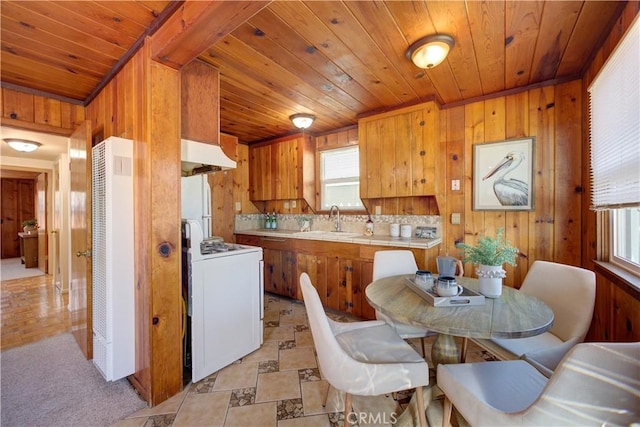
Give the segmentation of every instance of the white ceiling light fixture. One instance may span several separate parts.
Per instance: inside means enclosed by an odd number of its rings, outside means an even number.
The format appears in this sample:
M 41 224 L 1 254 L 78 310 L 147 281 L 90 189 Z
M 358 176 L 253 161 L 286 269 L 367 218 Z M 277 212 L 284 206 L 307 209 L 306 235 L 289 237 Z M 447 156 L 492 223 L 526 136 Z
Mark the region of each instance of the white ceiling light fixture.
M 41 145 L 40 143 L 33 141 L 21 139 L 9 138 L 5 138 L 4 141 L 13 149 L 20 152 L 32 152 L 38 149 Z
M 315 119 L 314 115 L 303 113 L 299 113 L 291 116 L 290 115 L 290 119 L 295 126 L 300 129 L 305 129 L 311 126 Z
M 455 42 L 452 36 L 445 34 L 434 34 L 422 38 L 413 43 L 406 51 L 406 57 L 412 61 L 418 67 L 424 69 L 430 69 L 440 64 L 447 56 L 450 50 L 454 46 Z

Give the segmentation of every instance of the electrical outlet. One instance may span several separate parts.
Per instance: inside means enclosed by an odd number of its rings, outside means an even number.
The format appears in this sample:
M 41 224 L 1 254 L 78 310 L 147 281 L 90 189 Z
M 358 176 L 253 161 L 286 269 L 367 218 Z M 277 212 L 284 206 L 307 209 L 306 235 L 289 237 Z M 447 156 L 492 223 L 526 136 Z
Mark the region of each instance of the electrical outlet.
M 289 203 L 290 202 L 286 201 L 284 203 L 284 209 L 289 209 Z
M 236 202 L 235 205 L 235 210 L 237 211 L 241 211 L 241 204 L 240 202 Z
M 451 216 L 451 224 L 455 225 L 459 225 L 461 221 L 461 214 L 459 213 L 452 213 Z
M 377 205 L 375 207 L 375 215 L 381 215 L 381 206 Z
M 291 202 L 291 206 L 292 208 L 296 208 L 297 204 L 297 201 L 296 200 L 292 200 Z
M 454 191 L 459 191 L 460 189 L 460 180 L 456 179 L 451 181 L 451 190 Z

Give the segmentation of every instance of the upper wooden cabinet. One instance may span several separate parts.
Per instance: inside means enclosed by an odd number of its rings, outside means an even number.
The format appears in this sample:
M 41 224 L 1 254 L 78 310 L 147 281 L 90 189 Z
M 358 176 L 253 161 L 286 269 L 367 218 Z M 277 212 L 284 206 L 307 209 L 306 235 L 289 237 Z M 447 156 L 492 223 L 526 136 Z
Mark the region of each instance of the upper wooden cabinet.
M 439 131 L 439 109 L 435 102 L 426 103 L 364 118 L 359 121 L 360 185 L 360 194 L 362 199 L 435 195 L 437 190 L 437 163 L 436 155 Z
M 261 201 L 299 199 L 304 199 L 312 209 L 315 205 L 315 145 L 311 136 L 300 134 L 249 147 L 250 195 L 252 201 Z

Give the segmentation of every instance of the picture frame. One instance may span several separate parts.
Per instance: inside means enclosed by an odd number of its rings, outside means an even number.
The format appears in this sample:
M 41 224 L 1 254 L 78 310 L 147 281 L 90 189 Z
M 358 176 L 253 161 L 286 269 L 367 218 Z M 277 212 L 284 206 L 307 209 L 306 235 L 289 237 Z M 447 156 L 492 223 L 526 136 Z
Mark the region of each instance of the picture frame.
M 473 210 L 482 211 L 533 211 L 535 205 L 534 182 L 535 137 L 527 137 L 496 142 L 477 144 L 473 145 Z

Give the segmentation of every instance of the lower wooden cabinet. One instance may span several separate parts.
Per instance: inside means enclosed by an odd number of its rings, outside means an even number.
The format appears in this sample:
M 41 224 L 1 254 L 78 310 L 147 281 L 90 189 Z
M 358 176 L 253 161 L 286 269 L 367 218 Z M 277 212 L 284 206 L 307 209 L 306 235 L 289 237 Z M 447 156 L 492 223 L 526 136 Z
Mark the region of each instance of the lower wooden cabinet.
M 304 271 L 308 274 L 319 295 L 324 307 L 334 309 L 366 319 L 375 319 L 375 311 L 366 300 L 365 291 L 367 285 L 372 282 L 373 262 L 373 254 L 378 250 L 389 250 L 391 247 L 378 247 L 374 246 L 300 239 L 277 238 L 237 234 L 236 243 L 263 247 L 265 291 L 302 300 L 302 293 L 299 288 L 299 277 Z M 437 247 L 427 250 L 413 249 L 419 268 L 429 268 L 437 253 Z
M 287 296 L 293 298 L 297 298 L 296 271 L 295 254 L 289 251 L 285 251 L 263 248 L 264 272 L 264 287 L 265 291 Z

